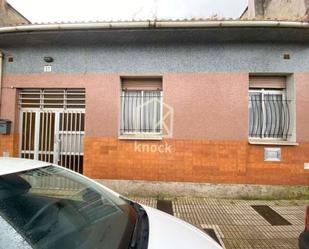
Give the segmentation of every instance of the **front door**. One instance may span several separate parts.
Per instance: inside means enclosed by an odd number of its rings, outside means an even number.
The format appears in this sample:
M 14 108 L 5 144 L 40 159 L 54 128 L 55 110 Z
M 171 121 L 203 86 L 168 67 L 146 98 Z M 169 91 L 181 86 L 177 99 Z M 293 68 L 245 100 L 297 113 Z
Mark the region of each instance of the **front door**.
M 83 157 L 85 121 L 85 89 L 25 89 L 20 91 L 19 99 L 20 113 L 20 132 L 21 136 L 20 143 L 20 157 L 25 158 L 35 159 L 57 164 L 81 173 L 83 169 Z

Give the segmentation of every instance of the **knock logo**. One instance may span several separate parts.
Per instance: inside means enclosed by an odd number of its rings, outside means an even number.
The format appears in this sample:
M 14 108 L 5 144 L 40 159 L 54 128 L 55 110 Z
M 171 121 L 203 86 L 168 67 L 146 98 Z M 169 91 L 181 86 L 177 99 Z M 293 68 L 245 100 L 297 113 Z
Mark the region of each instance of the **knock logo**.
M 146 144 L 135 142 L 134 145 L 134 151 L 136 152 L 153 153 L 172 153 L 172 146 L 166 142 L 163 144 L 158 144 L 160 145 L 154 144 Z

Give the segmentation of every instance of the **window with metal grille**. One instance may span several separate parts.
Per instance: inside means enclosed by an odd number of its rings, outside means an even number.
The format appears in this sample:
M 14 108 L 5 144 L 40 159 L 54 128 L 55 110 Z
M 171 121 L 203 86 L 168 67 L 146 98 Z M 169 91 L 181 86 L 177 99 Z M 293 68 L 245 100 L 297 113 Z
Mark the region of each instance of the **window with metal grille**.
M 291 100 L 287 99 L 285 80 L 284 78 L 270 77 L 269 78 L 263 77 L 254 77 L 250 78 L 249 101 L 249 138 L 258 139 L 288 140 L 291 136 L 291 121 L 292 115 Z
M 123 135 L 131 135 L 129 134 L 137 135 L 139 134 L 160 135 L 162 130 L 161 115 L 162 117 L 162 83 L 161 79 L 155 78 L 146 79 L 144 78 L 133 79 L 132 77 L 128 79 L 122 79 L 121 108 L 121 121 L 120 134 Z
M 85 89 L 23 89 L 20 91 L 19 102 L 20 107 L 25 108 L 39 108 L 43 109 L 52 108 L 61 108 L 65 109 L 69 108 L 73 109 L 78 108 L 85 108 Z

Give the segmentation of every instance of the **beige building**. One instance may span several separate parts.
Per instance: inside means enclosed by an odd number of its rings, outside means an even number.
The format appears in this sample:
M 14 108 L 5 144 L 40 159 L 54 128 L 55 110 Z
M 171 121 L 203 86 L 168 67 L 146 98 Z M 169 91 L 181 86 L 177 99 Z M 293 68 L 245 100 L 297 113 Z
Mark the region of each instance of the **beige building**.
M 308 20 L 309 8 L 309 0 L 248 0 L 248 6 L 242 15 L 240 19 L 268 19 L 289 20 Z
M 24 24 L 28 24 L 31 22 L 21 14 L 8 3 L 7 2 L 6 0 L 0 0 L 0 27 L 2 26 L 6 26 Z

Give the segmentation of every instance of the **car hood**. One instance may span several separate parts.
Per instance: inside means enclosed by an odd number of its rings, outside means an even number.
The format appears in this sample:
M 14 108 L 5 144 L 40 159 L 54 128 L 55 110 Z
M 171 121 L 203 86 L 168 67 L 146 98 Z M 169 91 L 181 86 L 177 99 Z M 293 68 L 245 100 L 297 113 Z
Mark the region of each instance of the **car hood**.
M 199 249 L 223 249 L 213 239 L 203 232 L 197 228 L 179 219 L 158 210 L 142 205 L 146 211 L 148 216 L 149 222 L 149 234 L 148 249 L 186 249 L 190 248 Z

